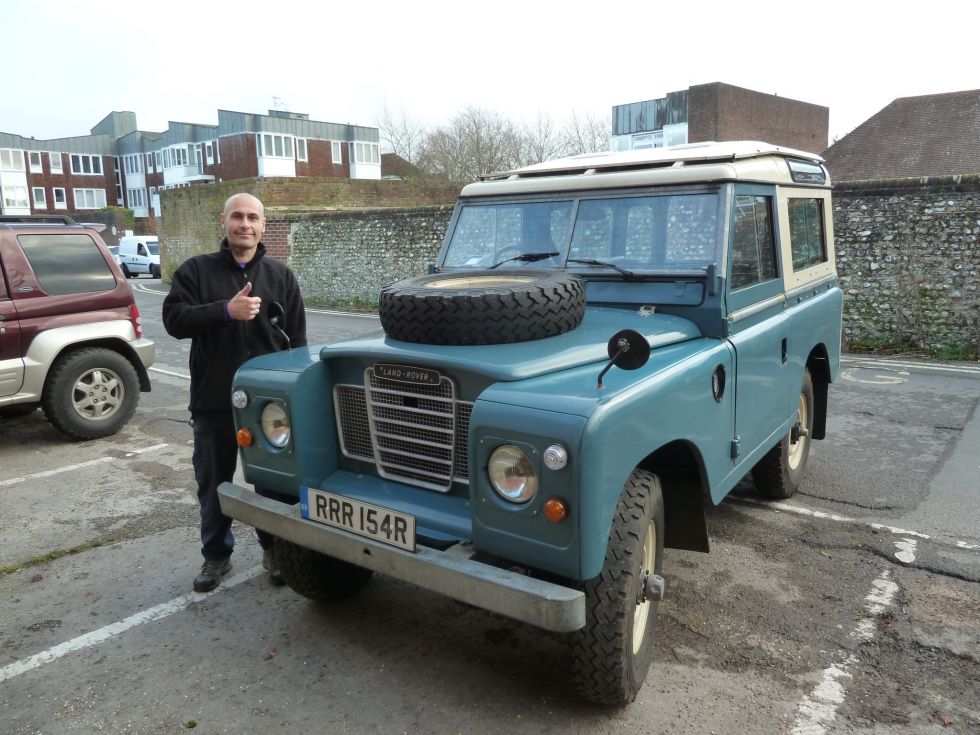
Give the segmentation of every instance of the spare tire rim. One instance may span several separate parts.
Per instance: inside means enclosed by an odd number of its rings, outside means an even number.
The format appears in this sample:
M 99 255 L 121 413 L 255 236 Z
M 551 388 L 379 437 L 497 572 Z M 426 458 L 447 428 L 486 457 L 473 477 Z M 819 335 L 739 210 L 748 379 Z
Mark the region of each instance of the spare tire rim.
M 82 373 L 76 381 L 72 390 L 72 404 L 76 413 L 86 420 L 95 421 L 105 420 L 117 412 L 123 403 L 125 395 L 124 383 L 118 374 L 108 368 L 93 368 Z
M 506 287 L 521 284 L 533 283 L 537 278 L 526 276 L 513 276 L 501 274 L 501 275 L 491 275 L 469 276 L 449 277 L 442 279 L 437 279 L 424 284 L 426 288 L 445 288 L 449 289 L 458 288 L 474 288 L 479 289 L 497 287 Z

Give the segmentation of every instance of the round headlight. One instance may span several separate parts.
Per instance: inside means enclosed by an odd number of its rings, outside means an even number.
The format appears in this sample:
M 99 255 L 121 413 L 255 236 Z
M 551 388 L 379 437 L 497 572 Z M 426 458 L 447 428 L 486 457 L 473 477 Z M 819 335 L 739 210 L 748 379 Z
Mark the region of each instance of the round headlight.
M 289 418 L 283 406 L 277 403 L 271 402 L 263 407 L 260 419 L 262 432 L 267 440 L 276 447 L 284 447 L 290 440 L 290 425 Z
M 232 405 L 236 408 L 242 409 L 248 405 L 249 400 L 248 395 L 244 390 L 238 389 L 233 392 L 232 397 Z
M 538 481 L 531 460 L 521 449 L 513 445 L 501 445 L 491 454 L 488 469 L 489 475 L 492 485 L 498 494 L 506 500 L 515 503 L 524 503 L 531 499 L 537 491 Z

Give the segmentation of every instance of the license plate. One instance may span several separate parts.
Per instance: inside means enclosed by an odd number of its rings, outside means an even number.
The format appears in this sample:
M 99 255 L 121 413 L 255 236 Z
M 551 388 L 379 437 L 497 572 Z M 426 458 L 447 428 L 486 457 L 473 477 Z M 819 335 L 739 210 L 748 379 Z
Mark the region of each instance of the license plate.
M 304 518 L 345 530 L 355 534 L 410 551 L 415 551 L 415 516 L 409 515 L 311 488 L 303 487 L 301 491 L 300 513 Z

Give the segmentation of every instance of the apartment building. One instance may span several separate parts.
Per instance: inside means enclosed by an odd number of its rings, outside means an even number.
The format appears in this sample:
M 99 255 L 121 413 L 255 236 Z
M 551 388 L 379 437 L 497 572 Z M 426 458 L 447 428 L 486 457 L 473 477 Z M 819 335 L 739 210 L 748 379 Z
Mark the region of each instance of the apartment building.
M 212 181 L 266 177 L 295 177 L 302 176 L 371 179 L 382 178 L 378 128 L 309 120 L 309 115 L 270 109 L 267 115 L 218 110 L 218 125 L 171 122 L 163 133 L 140 131 L 133 112 L 112 112 L 92 128 L 88 136 L 43 140 L 0 132 L 0 214 L 69 214 L 84 218 L 84 211 L 116 206 L 132 208 L 136 219 L 160 215 L 160 190 Z
M 613 106 L 610 150 L 618 151 L 711 141 L 758 140 L 778 145 L 819 153 L 827 147 L 830 108 L 717 82 L 668 93 L 664 98 Z

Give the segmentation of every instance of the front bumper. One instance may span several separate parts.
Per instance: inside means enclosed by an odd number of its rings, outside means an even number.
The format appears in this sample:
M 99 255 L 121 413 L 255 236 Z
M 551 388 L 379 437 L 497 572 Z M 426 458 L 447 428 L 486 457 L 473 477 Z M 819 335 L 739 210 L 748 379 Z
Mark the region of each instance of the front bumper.
M 470 544 L 458 544 L 444 551 L 419 546 L 416 552 L 409 552 L 302 518 L 297 505 L 290 505 L 260 496 L 254 492 L 232 483 L 222 483 L 218 489 L 222 511 L 227 515 L 303 547 L 358 565 L 486 610 L 501 614 L 551 631 L 568 632 L 580 629 L 585 625 L 585 599 L 582 591 L 495 567 L 472 559 L 474 551 Z

